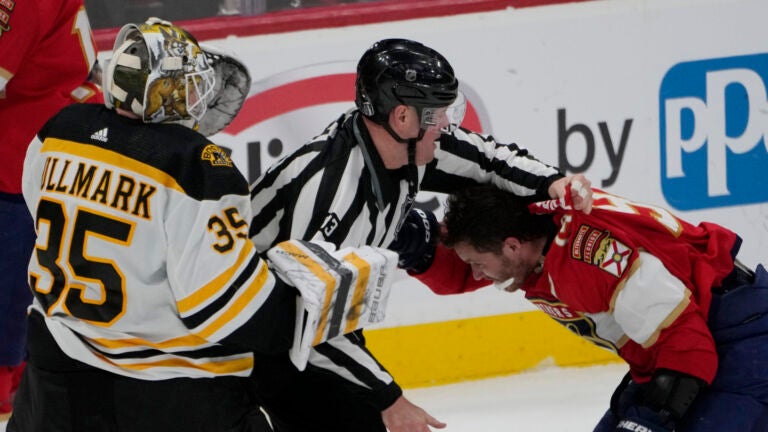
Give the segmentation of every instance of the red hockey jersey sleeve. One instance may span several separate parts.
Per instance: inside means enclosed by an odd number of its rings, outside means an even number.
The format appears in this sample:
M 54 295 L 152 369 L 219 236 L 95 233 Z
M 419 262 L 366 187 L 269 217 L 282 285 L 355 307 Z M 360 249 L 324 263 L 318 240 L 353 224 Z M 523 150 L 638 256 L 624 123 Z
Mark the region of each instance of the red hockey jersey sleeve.
M 473 277 L 471 267 L 459 258 L 459 257 L 453 250 L 446 247 L 441 244 L 438 244 L 433 262 L 429 269 L 423 273 L 411 275 L 426 285 L 434 292 L 441 295 L 464 293 L 474 291 L 490 284 L 489 280 L 478 280 Z
M 98 56 L 87 15 L 82 0 L 38 0 L 32 1 L 0 0 L 0 125 L 14 125 L 0 130 L 0 160 L 5 161 L 0 174 L 0 191 L 15 194 L 21 193 L 21 171 L 27 147 L 46 121 L 64 107 L 76 101 L 88 98 L 88 92 L 79 88 L 85 81 Z

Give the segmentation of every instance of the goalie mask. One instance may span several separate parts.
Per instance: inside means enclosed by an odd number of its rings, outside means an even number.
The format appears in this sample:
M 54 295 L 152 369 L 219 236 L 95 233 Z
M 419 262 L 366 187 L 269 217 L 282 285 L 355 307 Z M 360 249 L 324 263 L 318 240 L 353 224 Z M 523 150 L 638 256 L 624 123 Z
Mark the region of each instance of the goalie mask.
M 390 111 L 398 105 L 405 105 L 414 107 L 418 113 L 422 128 L 439 127 L 451 130 L 461 123 L 464 112 L 464 99 L 458 91 L 458 81 L 450 64 L 440 53 L 418 42 L 405 39 L 386 39 L 378 42 L 365 52 L 358 63 L 356 86 L 356 105 L 363 114 L 377 124 L 386 125 Z
M 194 37 L 181 28 L 156 18 L 151 18 L 141 25 L 129 24 L 122 27 L 115 41 L 112 58 L 105 68 L 104 81 L 105 105 L 110 108 L 119 108 L 133 113 L 147 123 L 178 123 L 194 129 L 204 114 L 213 96 L 215 73 Z

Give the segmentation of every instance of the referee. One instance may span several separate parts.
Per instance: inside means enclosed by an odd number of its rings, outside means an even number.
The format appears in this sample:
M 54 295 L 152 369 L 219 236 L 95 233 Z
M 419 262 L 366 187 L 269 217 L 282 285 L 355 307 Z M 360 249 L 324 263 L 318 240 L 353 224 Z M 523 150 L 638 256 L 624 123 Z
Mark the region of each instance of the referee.
M 391 245 L 399 227 L 408 214 L 420 189 L 448 193 L 465 186 L 491 182 L 520 196 L 546 200 L 563 194 L 568 181 L 558 170 L 531 157 L 527 150 L 514 144 L 500 144 L 490 137 L 459 128 L 465 108 L 452 67 L 442 55 L 418 42 L 402 39 L 380 40 L 364 53 L 357 66 L 356 107 L 332 123 L 318 136 L 271 168 L 251 186 L 252 211 L 251 237 L 261 252 L 288 238 L 329 241 L 338 247 Z M 256 355 L 252 382 L 277 432 L 335 431 L 340 432 L 430 431 L 430 427 L 442 428 L 446 425 L 407 400 L 391 375 L 366 348 L 362 331 L 334 338 L 313 348 L 307 368 L 300 372 L 285 355 L 276 356 Z M 588 207 L 592 197 L 576 197 L 577 205 Z M 584 185 L 590 185 L 582 176 L 577 176 Z

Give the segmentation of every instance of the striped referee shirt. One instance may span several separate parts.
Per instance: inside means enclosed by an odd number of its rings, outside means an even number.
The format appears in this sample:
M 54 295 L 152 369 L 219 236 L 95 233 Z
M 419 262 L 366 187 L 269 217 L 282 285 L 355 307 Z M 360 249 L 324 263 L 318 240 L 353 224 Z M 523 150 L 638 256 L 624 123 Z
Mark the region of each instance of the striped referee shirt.
M 333 243 L 338 247 L 367 245 L 385 247 L 393 241 L 400 222 L 408 212 L 413 201 L 409 194 L 407 167 L 392 170 L 384 167 L 358 111 L 351 110 L 329 125 L 322 134 L 281 160 L 260 177 L 251 187 L 252 219 L 250 226 L 251 237 L 259 251 L 265 251 L 279 242 L 288 239 L 320 240 Z M 513 144 L 499 144 L 491 137 L 460 129 L 450 134 L 443 134 L 438 142 L 434 160 L 425 166 L 418 167 L 418 189 L 446 193 L 474 184 L 491 183 L 521 196 L 548 198 L 548 186 L 562 176 L 558 170 L 535 159 L 525 149 Z M 401 391 L 391 376 L 366 348 L 360 331 L 335 338 L 313 348 L 306 373 L 317 373 L 318 369 L 328 371 L 365 389 L 373 404 L 384 409 L 400 395 Z

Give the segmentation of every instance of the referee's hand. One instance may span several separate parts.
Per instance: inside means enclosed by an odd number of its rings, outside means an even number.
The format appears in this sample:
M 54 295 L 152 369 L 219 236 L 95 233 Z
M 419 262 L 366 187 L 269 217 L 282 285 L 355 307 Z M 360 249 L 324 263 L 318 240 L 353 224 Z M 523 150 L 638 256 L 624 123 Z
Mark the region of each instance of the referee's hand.
M 553 182 L 550 186 L 548 190 L 551 198 L 564 198 L 567 190 L 566 185 L 571 184 L 571 196 L 574 210 L 582 210 L 585 214 L 589 214 L 592 208 L 593 196 L 591 187 L 591 183 L 586 177 L 581 174 L 577 174 L 570 177 L 564 177 Z
M 446 427 L 446 423 L 441 422 L 433 417 L 421 408 L 408 401 L 404 396 L 400 396 L 393 405 L 383 411 L 382 416 L 383 421 L 388 431 L 393 432 L 431 432 L 431 427 L 442 429 Z

